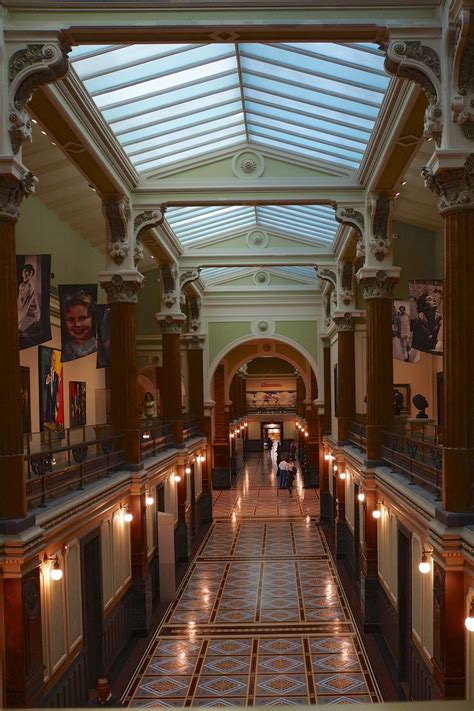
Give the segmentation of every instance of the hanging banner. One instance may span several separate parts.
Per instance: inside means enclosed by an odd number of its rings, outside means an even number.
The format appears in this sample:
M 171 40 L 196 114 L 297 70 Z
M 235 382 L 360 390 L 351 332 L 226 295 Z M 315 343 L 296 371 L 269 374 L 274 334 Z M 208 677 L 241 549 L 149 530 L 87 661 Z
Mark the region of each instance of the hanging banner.
M 61 321 L 62 363 L 87 356 L 97 351 L 96 320 L 97 285 L 89 284 L 85 285 L 59 285 L 59 294 Z
M 19 344 L 20 350 L 32 347 L 51 340 L 50 307 L 51 255 L 17 255 L 16 259 L 17 275 L 17 303 L 19 338 Z
M 97 304 L 97 359 L 96 368 L 102 368 L 110 366 L 110 335 L 111 309 L 109 305 L 105 304 Z
M 421 351 L 441 356 L 443 352 L 443 282 L 434 280 L 424 281 L 409 281 L 409 293 L 412 336 L 412 347 Z
M 413 334 L 412 331 L 412 325 L 410 315 L 410 305 L 409 301 L 393 300 L 392 319 L 393 358 L 399 360 L 412 363 L 418 363 L 420 360 L 420 354 L 418 350 L 412 347 Z

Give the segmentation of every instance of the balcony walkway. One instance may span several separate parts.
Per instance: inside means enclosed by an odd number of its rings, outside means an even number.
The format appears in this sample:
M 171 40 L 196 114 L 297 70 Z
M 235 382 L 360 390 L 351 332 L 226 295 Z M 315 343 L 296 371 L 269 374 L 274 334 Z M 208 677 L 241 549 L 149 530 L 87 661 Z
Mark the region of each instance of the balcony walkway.
M 291 498 L 288 491 L 277 489 L 274 458 L 266 453 L 250 455 L 234 490 L 215 493 L 214 523 L 200 549 L 124 695 L 125 705 L 158 707 L 286 705 L 377 702 L 381 699 L 360 638 L 352 619 L 331 558 L 315 520 L 319 513 L 318 491 L 302 489 L 299 477 Z

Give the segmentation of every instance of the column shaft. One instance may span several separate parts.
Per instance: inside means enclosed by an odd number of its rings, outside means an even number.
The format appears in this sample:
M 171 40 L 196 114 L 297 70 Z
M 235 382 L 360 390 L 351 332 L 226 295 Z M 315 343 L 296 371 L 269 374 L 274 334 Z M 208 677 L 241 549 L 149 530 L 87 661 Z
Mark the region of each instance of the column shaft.
M 214 390 L 215 412 L 215 436 L 213 444 L 214 456 L 214 466 L 217 468 L 230 468 L 229 425 L 229 414 L 226 408 L 225 397 L 225 377 L 223 364 L 220 364 L 217 368 L 214 375 Z
M 392 320 L 392 301 L 388 298 L 374 298 L 366 300 L 367 318 L 367 460 L 374 461 L 381 459 L 381 432 L 392 424 L 393 416 L 393 384 Z
M 474 210 L 453 212 L 445 216 L 445 266 L 444 319 L 444 444 L 443 481 L 442 491 L 443 509 L 458 512 L 469 511 L 472 505 L 471 495 L 474 453 L 474 332 L 471 326 L 474 300 L 474 249 L 472 239 L 474 228 Z
M 203 376 L 203 351 L 201 347 L 198 349 L 191 349 L 187 350 L 188 358 L 189 384 L 189 408 L 190 414 L 201 422 L 204 415 L 204 399 Z
M 136 307 L 135 303 L 115 301 L 111 303 L 111 363 L 110 367 L 111 385 L 111 401 L 112 423 L 116 432 L 123 433 L 125 458 L 128 463 L 136 464 L 140 462 L 139 418 L 137 396 L 137 380 L 138 374 L 136 352 Z
M 355 359 L 354 330 L 339 330 L 338 335 L 338 438 L 339 441 L 343 442 L 348 440 L 348 434 L 349 422 L 355 418 Z
M 324 433 L 326 434 L 330 433 L 331 429 L 332 398 L 331 395 L 331 367 L 330 344 L 329 338 L 325 338 L 323 341 L 323 357 L 324 379 Z
M 164 419 L 172 424 L 175 440 L 178 444 L 183 442 L 183 426 L 182 403 L 181 376 L 180 339 L 180 333 L 171 333 L 163 332 L 162 338 L 163 378 L 165 386 L 163 393 L 163 415 Z
M 0 302 L 2 306 L 2 337 L 0 341 L 0 361 L 2 369 L 2 389 L 4 406 L 0 410 L 0 431 L 2 435 L 0 439 L 0 517 L 16 518 L 26 515 L 26 504 L 23 469 L 23 447 L 21 385 L 20 370 L 17 302 L 15 222 L 0 219 L 0 265 L 1 275 L 0 284 Z

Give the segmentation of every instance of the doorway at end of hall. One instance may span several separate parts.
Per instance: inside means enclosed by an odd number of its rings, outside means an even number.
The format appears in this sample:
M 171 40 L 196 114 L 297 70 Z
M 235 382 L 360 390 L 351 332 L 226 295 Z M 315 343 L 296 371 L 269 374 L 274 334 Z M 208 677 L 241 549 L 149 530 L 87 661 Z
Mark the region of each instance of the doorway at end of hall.
M 262 438 L 265 443 L 269 437 L 273 441 L 274 445 L 281 441 L 282 437 L 283 423 L 267 422 L 263 422 L 261 426 Z

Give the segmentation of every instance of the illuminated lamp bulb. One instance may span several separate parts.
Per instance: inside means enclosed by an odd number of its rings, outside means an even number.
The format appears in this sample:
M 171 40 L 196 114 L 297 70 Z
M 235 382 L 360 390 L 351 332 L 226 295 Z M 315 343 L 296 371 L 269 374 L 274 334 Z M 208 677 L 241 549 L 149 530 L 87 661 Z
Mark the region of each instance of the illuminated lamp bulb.
M 419 570 L 422 574 L 426 574 L 430 572 L 431 568 L 431 564 L 428 562 L 427 557 L 425 551 L 423 551 L 421 561 L 418 566 Z
M 154 499 L 151 495 L 147 495 L 145 498 L 145 502 L 147 506 L 149 506 L 153 505 L 154 501 Z
M 309 435 L 308 431 L 305 431 L 304 433 L 305 437 L 308 437 Z
M 198 457 L 198 461 L 203 462 L 205 462 L 206 461 L 206 457 L 203 455 L 199 455 Z
M 56 557 L 54 564 L 50 571 L 50 578 L 55 581 L 58 581 L 62 579 L 63 575 L 63 571 L 61 570 L 58 558 Z
M 359 492 L 357 497 L 360 502 L 363 502 L 365 499 L 365 494 L 363 492 Z
M 181 476 L 176 474 L 174 476 L 174 482 L 179 483 L 181 480 Z
M 235 437 L 233 436 L 235 436 L 233 432 L 231 434 L 230 432 L 230 437 L 233 438 Z
M 341 471 L 343 472 L 340 472 L 339 477 L 341 480 L 345 480 L 347 475 L 345 471 Z
M 338 468 L 337 464 L 335 464 L 333 468 L 335 473 L 336 471 L 337 473 Z
M 133 519 L 133 515 L 127 510 L 125 510 L 125 512 L 123 516 L 124 521 L 128 523 L 130 523 Z
M 185 473 L 188 474 L 192 473 L 191 472 L 191 469 L 188 465 L 185 469 Z
M 372 511 L 372 515 L 375 519 L 379 519 L 381 516 L 381 511 L 378 509 L 374 509 L 373 513 Z
M 468 631 L 473 632 L 474 632 L 474 600 L 472 600 L 470 606 L 470 611 L 468 616 L 466 617 L 465 622 L 465 626 Z
M 331 457 L 329 453 L 326 453 L 324 456 L 325 461 L 330 461 Z

